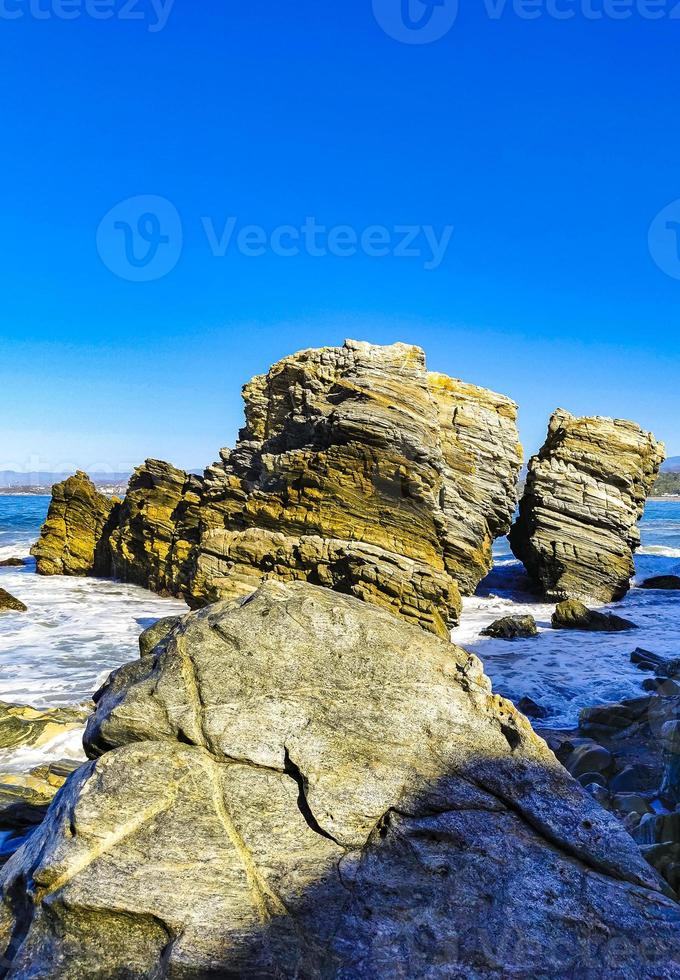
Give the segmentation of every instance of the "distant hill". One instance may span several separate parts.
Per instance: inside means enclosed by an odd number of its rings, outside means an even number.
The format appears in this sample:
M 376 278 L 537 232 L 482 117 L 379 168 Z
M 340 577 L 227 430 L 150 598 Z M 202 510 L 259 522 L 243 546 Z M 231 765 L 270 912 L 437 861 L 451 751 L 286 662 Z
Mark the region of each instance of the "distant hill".
M 677 457 L 672 457 L 666 460 L 662 467 L 662 472 L 680 472 L 680 456 L 675 456 Z
M 8 470 L 0 471 L 0 488 L 18 487 L 51 488 L 54 484 L 62 481 L 73 473 L 40 472 L 30 473 Z M 93 473 L 89 474 L 94 483 L 100 485 L 127 484 L 131 473 Z

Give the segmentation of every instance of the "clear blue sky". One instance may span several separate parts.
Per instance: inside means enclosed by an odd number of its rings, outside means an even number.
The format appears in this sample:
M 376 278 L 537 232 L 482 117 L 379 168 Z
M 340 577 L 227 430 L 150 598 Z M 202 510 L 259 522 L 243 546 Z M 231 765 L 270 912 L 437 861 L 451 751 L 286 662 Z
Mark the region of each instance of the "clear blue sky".
M 670 453 L 680 454 L 678 391 L 680 281 L 664 273 L 650 257 L 647 232 L 656 214 L 680 196 L 680 19 L 588 19 L 581 11 L 569 21 L 521 18 L 508 6 L 500 19 L 489 18 L 482 0 L 465 0 L 454 27 L 436 44 L 401 43 L 380 29 L 369 0 L 299 0 L 295 3 L 176 0 L 161 31 L 149 0 L 137 2 L 144 20 L 125 19 L 116 0 L 113 19 L 36 17 L 25 0 L 3 0 L 0 41 L 3 71 L 2 154 L 1 424 L 0 466 L 126 468 L 151 455 L 200 468 L 234 439 L 242 418 L 239 386 L 281 356 L 304 347 L 341 343 L 346 336 L 378 342 L 413 341 L 425 347 L 431 367 L 507 393 L 520 403 L 522 437 L 529 452 L 539 447 L 552 409 L 632 417 L 666 439 Z M 208 217 L 219 231 L 231 215 L 242 225 L 300 226 L 309 215 L 325 226 L 454 226 L 450 247 L 438 268 L 428 270 L 422 257 L 322 256 L 212 254 L 201 219 Z M 175 267 L 160 279 L 137 283 L 113 274 L 97 252 L 97 226 L 116 203 L 141 194 L 170 200 L 180 216 L 184 244 Z

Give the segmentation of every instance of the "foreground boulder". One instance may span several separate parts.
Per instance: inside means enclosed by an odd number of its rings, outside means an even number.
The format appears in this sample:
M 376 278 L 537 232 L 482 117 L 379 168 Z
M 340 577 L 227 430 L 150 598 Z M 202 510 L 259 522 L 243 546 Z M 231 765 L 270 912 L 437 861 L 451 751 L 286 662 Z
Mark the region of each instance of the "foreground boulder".
M 557 605 L 556 609 L 552 616 L 552 625 L 554 629 L 567 629 L 602 632 L 618 632 L 632 630 L 637 628 L 636 624 L 622 617 L 608 613 L 602 613 L 588 608 L 581 602 L 577 600 L 565 600 Z
M 1 877 L 0 936 L 8 977 L 337 977 L 495 978 L 502 976 L 679 977 L 680 909 L 620 825 L 585 794 L 511 704 L 494 695 L 476 657 L 365 603 L 311 585 L 268 582 L 247 600 L 217 603 L 162 631 L 160 647 L 114 674 L 101 692 L 84 741 L 93 760 L 74 774 L 55 800 L 43 825 L 10 860 Z
M 27 606 L 21 601 L 2 588 L 0 588 L 0 613 L 13 611 L 20 612 L 27 612 Z
M 54 486 L 47 519 L 41 530 L 40 538 L 30 551 L 35 558 L 38 573 L 44 575 L 56 574 L 77 576 L 92 575 L 104 575 L 110 572 L 105 530 L 114 502 L 99 492 L 85 472 L 78 471 L 75 475 Z
M 539 454 L 530 461 L 525 490 L 520 506 L 520 514 L 510 533 L 512 550 L 545 595 L 554 599 L 574 598 L 607 602 L 620 599 L 628 592 L 634 571 L 633 553 L 640 544 L 638 523 L 664 457 L 664 446 L 633 422 L 603 418 L 576 418 L 564 410 L 558 410 L 551 419 L 547 439 Z
M 105 526 L 100 548 L 115 576 L 165 594 L 182 595 L 194 609 L 220 599 L 246 596 L 265 579 L 310 581 L 376 604 L 445 637 L 458 618 L 463 594 L 471 594 L 492 565 L 492 541 L 508 531 L 516 504 L 516 485 L 522 457 L 516 425 L 517 406 L 506 397 L 427 370 L 422 349 L 403 344 L 382 347 L 348 340 L 343 347 L 305 351 L 283 359 L 244 387 L 246 424 L 234 450 L 223 450 L 203 479 L 152 459 L 135 471 L 125 500 Z M 46 561 L 64 550 L 56 520 L 60 505 L 54 504 L 38 550 L 41 571 L 59 571 L 58 561 Z

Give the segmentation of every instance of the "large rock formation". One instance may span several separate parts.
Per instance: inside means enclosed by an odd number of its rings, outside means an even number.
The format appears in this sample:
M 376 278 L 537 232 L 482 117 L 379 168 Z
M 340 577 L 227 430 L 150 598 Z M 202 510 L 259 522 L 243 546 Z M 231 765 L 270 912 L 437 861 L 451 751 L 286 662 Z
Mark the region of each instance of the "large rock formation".
M 197 540 L 198 514 L 202 484 L 201 478 L 178 469 L 165 462 L 154 460 L 149 460 L 136 469 L 130 480 L 125 500 L 117 511 L 108 540 L 112 572 L 119 579 L 136 583 L 164 595 L 179 595 L 189 589 L 191 551 Z
M 78 471 L 75 475 L 54 486 L 47 519 L 41 530 L 40 538 L 31 551 L 37 562 L 38 574 L 49 575 L 59 574 L 78 576 L 108 574 L 109 566 L 104 534 L 114 502 L 98 491 L 85 472 Z
M 638 523 L 664 457 L 664 446 L 633 422 L 603 418 L 576 418 L 564 410 L 557 410 L 552 417 L 544 447 L 530 462 L 525 491 L 520 507 L 520 515 L 510 534 L 512 550 L 547 597 L 558 599 L 596 599 L 606 602 L 622 598 L 628 590 L 634 572 L 633 553 L 640 543 Z
M 420 348 L 399 344 L 384 348 L 347 340 L 344 347 L 305 351 L 284 359 L 244 387 L 246 425 L 234 450 L 221 453 L 221 461 L 207 470 L 201 512 L 201 534 L 190 593 L 194 604 L 247 593 L 266 577 L 315 582 L 387 608 L 444 636 L 459 613 L 461 592 L 471 593 L 490 568 L 492 540 L 507 531 L 515 504 L 515 484 L 521 460 L 516 427 L 516 406 L 509 399 L 426 370 L 424 354 Z
M 102 976 L 134 978 L 277 977 L 376 978 L 614 977 L 677 978 L 680 909 L 619 824 L 584 793 L 512 705 L 493 695 L 477 658 L 375 607 L 312 585 L 268 582 L 246 601 L 222 602 L 161 628 L 159 648 L 113 675 L 101 693 L 84 742 L 94 760 L 80 769 L 57 795 L 42 826 L 10 860 L 1 876 L 0 950 L 9 978 Z
M 444 636 L 459 614 L 461 593 L 471 593 L 490 568 L 492 540 L 508 531 L 516 503 L 516 482 L 521 462 L 514 403 L 505 397 L 426 370 L 422 349 L 402 344 L 384 347 L 349 341 L 342 347 L 305 351 L 286 358 L 244 387 L 246 423 L 235 450 L 222 450 L 220 461 L 207 470 L 204 480 L 152 459 L 134 473 L 126 499 L 107 526 L 102 547 L 116 576 L 167 594 L 184 595 L 194 608 L 222 598 L 244 596 L 266 578 L 311 581 L 382 606 Z M 43 537 L 58 554 L 62 542 L 52 534 L 49 521 Z

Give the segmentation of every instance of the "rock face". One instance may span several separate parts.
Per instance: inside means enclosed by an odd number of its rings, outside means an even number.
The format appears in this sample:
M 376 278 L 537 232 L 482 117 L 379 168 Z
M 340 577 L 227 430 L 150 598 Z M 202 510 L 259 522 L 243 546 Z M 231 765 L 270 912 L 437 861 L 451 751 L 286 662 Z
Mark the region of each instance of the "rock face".
M 460 593 L 471 593 L 490 568 L 492 541 L 508 529 L 515 502 L 515 484 L 521 459 L 516 426 L 516 406 L 509 399 L 426 370 L 422 349 L 401 344 L 381 348 L 349 340 L 344 347 L 305 351 L 284 359 L 244 387 L 246 422 L 235 450 L 222 452 L 220 461 L 206 471 L 200 538 L 189 599 L 195 604 L 248 593 L 264 578 L 311 581 L 383 606 L 444 636 L 460 610 Z
M 166 594 L 183 595 L 194 609 L 218 599 L 248 595 L 264 579 L 311 581 L 384 607 L 443 636 L 459 615 L 461 594 L 471 593 L 490 568 L 493 539 L 507 532 L 516 504 L 516 482 L 521 462 L 516 423 L 517 405 L 502 396 L 426 370 L 423 350 L 399 343 L 385 348 L 348 340 L 343 347 L 305 351 L 284 359 L 244 387 L 246 425 L 234 450 L 224 450 L 202 479 L 151 459 L 134 473 L 125 501 L 111 516 L 99 551 L 107 555 L 113 575 Z M 59 554 L 60 543 L 49 520 L 43 538 L 49 541 L 49 555 Z
M 40 538 L 30 552 L 37 560 L 37 573 L 45 575 L 104 575 L 109 573 L 109 564 L 104 542 L 106 527 L 114 502 L 97 491 L 96 487 L 84 472 L 78 471 L 75 475 L 54 486 L 47 519 L 41 530 Z
M 512 550 L 547 597 L 558 599 L 572 598 L 585 599 L 592 598 L 606 602 L 622 598 L 628 590 L 634 573 L 633 552 L 641 544 L 637 524 L 643 513 L 646 498 L 653 486 L 664 457 L 664 448 L 653 436 L 632 422 L 602 418 L 576 418 L 564 410 L 558 410 L 551 419 L 546 442 L 539 454 L 530 461 L 525 491 L 520 507 L 520 516 L 510 532 Z
M 25 604 L 5 590 L 0 587 L 0 613 L 7 612 L 27 612 L 27 607 Z
M 1 876 L 0 939 L 9 978 L 95 976 L 204 978 L 210 976 L 495 978 L 503 976 L 679 977 L 680 909 L 619 824 L 586 795 L 510 703 L 494 696 L 475 656 L 399 620 L 389 612 L 307 583 L 266 583 L 245 601 L 220 602 L 161 632 L 161 646 L 114 674 L 100 694 L 84 743 L 93 760 L 74 774 L 53 802 L 45 822 L 7 864 Z
M 202 482 L 201 478 L 178 469 L 165 462 L 148 459 L 145 464 L 137 468 L 130 480 L 125 500 L 115 514 L 108 539 L 111 567 L 114 576 L 124 581 L 134 582 L 160 594 L 178 596 L 189 588 L 189 562 L 191 551 L 197 540 L 198 512 Z

